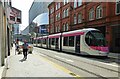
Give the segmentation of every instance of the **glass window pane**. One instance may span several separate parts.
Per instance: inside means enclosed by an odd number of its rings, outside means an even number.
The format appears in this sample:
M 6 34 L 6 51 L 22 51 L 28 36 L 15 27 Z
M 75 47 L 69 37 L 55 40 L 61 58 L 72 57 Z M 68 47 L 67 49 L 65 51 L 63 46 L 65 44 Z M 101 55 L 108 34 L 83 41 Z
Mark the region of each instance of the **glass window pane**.
M 52 38 L 52 45 L 55 45 L 55 40 L 56 39 Z
M 78 6 L 81 6 L 82 4 L 82 0 L 78 0 Z
M 74 36 L 70 36 L 69 39 L 69 46 L 75 47 L 74 46 Z
M 74 15 L 74 24 L 76 24 L 76 15 Z
M 82 16 L 79 12 L 78 17 L 78 23 L 81 23 L 82 21 Z
M 63 40 L 63 46 L 68 46 L 68 37 L 64 37 Z
M 77 0 L 74 0 L 74 8 L 78 7 L 77 6 Z
M 119 0 L 116 4 L 116 13 L 120 13 L 120 2 Z

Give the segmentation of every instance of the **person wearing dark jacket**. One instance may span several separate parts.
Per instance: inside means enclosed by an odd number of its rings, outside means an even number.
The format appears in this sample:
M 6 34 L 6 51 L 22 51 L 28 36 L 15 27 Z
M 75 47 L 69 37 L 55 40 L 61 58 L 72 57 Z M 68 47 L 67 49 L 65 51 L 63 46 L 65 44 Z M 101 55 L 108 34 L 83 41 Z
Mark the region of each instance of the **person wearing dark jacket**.
M 23 46 L 22 44 L 23 50 L 23 54 L 24 56 L 23 60 L 24 58 L 26 61 L 27 57 L 28 45 L 25 40 Z

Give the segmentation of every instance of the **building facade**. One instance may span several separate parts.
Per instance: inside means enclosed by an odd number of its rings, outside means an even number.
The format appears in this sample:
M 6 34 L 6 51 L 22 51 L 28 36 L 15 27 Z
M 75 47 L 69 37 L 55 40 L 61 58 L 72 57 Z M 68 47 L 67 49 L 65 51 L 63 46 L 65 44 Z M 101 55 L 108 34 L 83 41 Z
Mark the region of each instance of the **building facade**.
M 80 1 L 73 2 L 69 2 L 66 0 L 63 1 L 65 2 L 53 2 L 48 6 L 49 10 L 49 33 L 52 34 L 61 32 L 61 33 L 65 31 L 69 31 L 78 29 L 87 28 L 95 28 L 100 30 L 104 35 L 107 40 L 109 48 L 110 48 L 110 52 L 120 52 L 120 30 L 120 1 L 118 0 L 118 2 L 78 2 Z
M 49 22 L 48 11 L 48 7 L 47 6 L 51 3 L 49 2 L 40 2 L 36 0 L 33 1 L 35 2 L 33 2 L 31 7 L 29 11 L 29 32 L 31 36 L 32 39 L 39 36 L 43 35 L 44 34 L 40 34 L 44 32 L 41 30 L 45 30 L 45 29 L 41 29 L 42 27 L 46 27 L 46 30 L 48 27 L 47 28 L 46 25 L 48 26 L 48 22 L 49 24 L 48 20 Z
M 36 0 L 34 0 L 34 2 L 32 4 L 30 9 L 29 10 L 29 24 L 31 24 L 36 17 L 41 14 L 44 13 L 48 12 L 48 10 L 47 6 L 48 6 L 50 2 L 40 2 Z
M 4 65 L 5 63 L 5 57 L 9 56 L 10 54 L 10 49 L 11 41 L 10 43 L 11 39 L 10 41 L 11 37 L 11 31 L 12 29 L 10 24 L 8 23 L 7 18 L 7 10 L 8 6 L 11 6 L 11 2 L 5 2 L 4 0 L 0 0 L 0 67 Z

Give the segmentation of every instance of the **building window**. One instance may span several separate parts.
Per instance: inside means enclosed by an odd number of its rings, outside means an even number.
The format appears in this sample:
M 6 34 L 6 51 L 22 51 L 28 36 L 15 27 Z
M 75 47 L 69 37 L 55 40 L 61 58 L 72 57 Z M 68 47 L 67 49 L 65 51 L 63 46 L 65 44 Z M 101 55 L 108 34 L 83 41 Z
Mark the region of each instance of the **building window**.
M 58 24 L 57 31 L 58 32 L 60 32 L 60 26 Z
M 56 25 L 56 33 L 58 28 Z
M 56 3 L 56 9 L 57 11 L 60 7 L 60 2 Z
M 51 33 L 54 33 L 54 25 L 52 25 L 51 28 Z
M 77 24 L 76 15 L 74 15 L 74 24 Z
M 65 12 L 65 17 L 69 16 L 68 15 L 68 9 L 66 9 Z
M 82 0 L 78 0 L 78 6 L 81 6 L 82 4 Z
M 50 10 L 50 14 L 54 12 L 54 8 L 53 6 Z
M 56 15 L 56 21 L 60 20 L 60 13 L 59 13 L 57 14 Z
M 62 27 L 63 31 L 68 31 L 68 23 L 62 25 L 64 26 Z
M 77 0 L 74 0 L 74 8 L 78 7 L 77 6 Z
M 64 4 L 65 6 L 68 2 L 68 0 L 64 0 Z
M 116 14 L 120 14 L 120 0 L 116 0 Z
M 65 18 L 67 15 L 67 10 L 65 10 Z
M 80 12 L 78 15 L 78 23 L 81 23 L 82 21 L 82 14 Z
M 67 15 L 67 11 L 65 9 L 65 18 Z
M 60 26 L 58 26 L 58 32 L 60 32 Z
M 56 26 L 56 32 L 60 32 L 60 27 L 58 26 L 60 25 Z
M 68 15 L 68 9 L 64 9 L 66 10 L 63 10 L 63 18 L 67 17 Z
M 64 31 L 68 31 L 68 23 L 67 23 L 65 24 L 64 25 Z
M 58 4 L 58 8 L 60 8 L 60 1 Z
M 94 9 L 92 9 L 94 8 L 90 9 L 89 14 L 89 20 L 93 20 L 94 18 Z
M 56 22 L 58 19 L 57 20 L 58 16 L 56 13 Z
M 50 18 L 50 23 L 54 22 L 53 21 L 53 18 Z
M 58 9 L 57 2 L 56 4 L 56 11 Z
M 60 13 L 58 13 L 58 20 L 60 20 Z
M 68 31 L 68 23 L 66 23 L 66 31 Z
M 65 10 L 63 10 L 63 18 L 65 18 Z
M 54 22 L 54 18 L 52 16 L 50 19 L 50 23 L 53 23 Z
M 65 31 L 65 25 L 63 23 L 62 30 L 63 31 Z
M 97 19 L 102 18 L 102 12 L 103 10 L 101 6 L 98 6 L 96 10 L 96 17 Z

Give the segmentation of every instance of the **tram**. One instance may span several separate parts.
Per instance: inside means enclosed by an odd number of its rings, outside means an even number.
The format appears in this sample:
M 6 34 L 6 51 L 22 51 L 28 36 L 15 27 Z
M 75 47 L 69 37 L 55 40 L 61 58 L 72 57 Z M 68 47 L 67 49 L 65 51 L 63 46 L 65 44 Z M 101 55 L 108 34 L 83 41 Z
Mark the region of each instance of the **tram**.
M 36 38 L 35 40 L 37 41 L 36 44 L 33 44 L 37 46 L 46 48 L 60 51 L 64 51 L 66 52 L 79 54 L 86 55 L 102 56 L 108 56 L 109 49 L 106 43 L 106 41 L 103 35 L 98 29 L 90 28 L 85 28 L 87 29 L 82 29 L 66 32 L 55 34 L 50 35 Z

